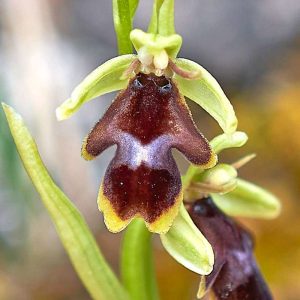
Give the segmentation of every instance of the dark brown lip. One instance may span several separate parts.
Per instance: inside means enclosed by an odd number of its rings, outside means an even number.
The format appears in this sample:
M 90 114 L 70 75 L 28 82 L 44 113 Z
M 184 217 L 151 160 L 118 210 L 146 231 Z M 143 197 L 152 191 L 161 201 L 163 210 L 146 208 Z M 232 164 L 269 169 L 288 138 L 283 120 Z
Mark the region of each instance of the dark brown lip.
M 175 83 L 164 76 L 159 77 L 152 74 L 146 74 L 138 73 L 129 83 L 128 87 L 119 94 L 102 118 L 95 126 L 89 134 L 83 147 L 83 156 L 89 158 L 97 156 L 108 147 L 114 144 L 118 145 L 116 153 L 106 172 L 103 183 L 103 194 L 109 200 L 114 211 L 120 219 L 127 220 L 137 215 L 141 216 L 149 223 L 156 221 L 174 206 L 177 198 L 181 191 L 181 185 L 180 174 L 171 153 L 171 149 L 175 148 L 182 152 L 189 160 L 195 164 L 206 166 L 213 163 L 213 155 L 208 142 L 196 128 L 184 99 L 180 94 Z

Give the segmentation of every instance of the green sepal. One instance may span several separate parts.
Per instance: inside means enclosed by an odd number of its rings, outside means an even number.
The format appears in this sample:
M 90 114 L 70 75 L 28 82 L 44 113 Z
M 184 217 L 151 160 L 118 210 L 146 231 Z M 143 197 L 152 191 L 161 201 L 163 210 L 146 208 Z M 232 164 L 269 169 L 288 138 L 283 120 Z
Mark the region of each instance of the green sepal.
M 212 272 L 214 261 L 214 255 L 213 250 L 210 244 L 193 222 L 183 205 L 181 205 L 179 213 L 169 231 L 165 234 L 160 235 L 163 246 L 172 257 L 178 262 L 188 269 L 198 274 L 207 275 Z
M 223 211 L 229 215 L 234 216 L 249 217 L 256 218 L 269 219 L 277 217 L 280 213 L 281 209 L 281 205 L 278 199 L 274 195 L 262 188 L 254 184 L 247 181 L 241 179 L 237 179 L 237 184 L 236 188 L 232 191 L 228 193 L 223 195 L 217 194 L 212 194 L 212 197 L 217 206 Z
M 143 220 L 139 219 L 135 219 L 129 224 L 124 236 L 122 244 L 121 261 L 121 274 L 123 283 L 129 294 L 131 300 L 155 300 L 159 299 L 157 286 L 155 277 L 154 264 L 151 245 L 152 235 L 146 227 Z
M 122 55 L 109 60 L 100 66 L 87 76 L 73 91 L 70 98 L 58 107 L 56 111 L 56 115 L 58 120 L 63 120 L 69 118 L 73 114 L 86 102 L 104 94 L 122 89 L 126 87 L 128 83 L 129 78 L 123 78 L 122 76 L 125 70 L 129 67 L 132 62 L 136 57 L 135 55 Z
M 231 148 L 241 147 L 247 142 L 248 138 L 247 134 L 243 132 L 239 131 L 237 131 L 231 134 L 227 134 L 225 133 L 217 136 L 210 141 L 210 144 L 215 153 L 218 154 L 222 151 L 226 149 Z
M 231 104 L 218 83 L 210 73 L 197 63 L 183 58 L 179 58 L 174 61 L 178 67 L 184 70 L 199 74 L 198 79 L 187 79 L 175 74 L 174 79 L 177 81 L 180 92 L 185 96 L 189 98 L 198 104 L 212 116 L 217 121 L 224 132 L 229 134 L 234 132 L 236 130 L 238 122 Z
M 78 275 L 93 299 L 100 300 L 108 299 L 119 300 L 128 299 L 127 294 L 103 257 L 91 232 L 83 217 L 73 204 L 52 180 L 40 157 L 36 144 L 23 122 L 21 116 L 14 111 L 11 107 L 3 103 L 2 105 L 12 134 L 14 139 L 21 159 L 26 170 L 50 215 L 62 242 Z

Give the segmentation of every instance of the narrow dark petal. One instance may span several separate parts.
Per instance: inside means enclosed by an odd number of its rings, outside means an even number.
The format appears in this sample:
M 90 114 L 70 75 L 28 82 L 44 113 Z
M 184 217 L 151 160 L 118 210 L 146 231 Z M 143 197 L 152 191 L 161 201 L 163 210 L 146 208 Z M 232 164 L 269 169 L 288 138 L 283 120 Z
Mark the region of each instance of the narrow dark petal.
M 213 272 L 207 278 L 207 288 L 212 287 L 217 299 L 228 300 L 271 300 L 272 297 L 267 286 L 258 269 L 253 253 L 253 241 L 250 234 L 246 230 L 231 219 L 218 209 L 211 198 L 206 198 L 196 202 L 190 207 L 189 212 L 194 222 L 211 244 L 214 250 L 215 256 L 215 263 Z
M 99 195 L 99 207 L 104 213 L 106 223 L 111 231 L 118 231 L 124 228 L 134 216 L 142 217 L 146 222 L 150 230 L 161 233 L 167 231 L 176 215 L 182 198 L 180 175 L 175 162 L 171 154 L 171 148 L 177 148 L 191 161 L 204 167 L 212 166 L 216 160 L 207 141 L 198 131 L 193 122 L 188 108 L 172 80 L 163 76 L 159 77 L 152 75 L 139 74 L 131 80 L 127 88 L 119 94 L 103 117 L 96 125 L 88 136 L 83 145 L 82 152 L 84 158 L 91 159 L 98 155 L 108 147 L 117 143 L 116 155 L 108 167 Z

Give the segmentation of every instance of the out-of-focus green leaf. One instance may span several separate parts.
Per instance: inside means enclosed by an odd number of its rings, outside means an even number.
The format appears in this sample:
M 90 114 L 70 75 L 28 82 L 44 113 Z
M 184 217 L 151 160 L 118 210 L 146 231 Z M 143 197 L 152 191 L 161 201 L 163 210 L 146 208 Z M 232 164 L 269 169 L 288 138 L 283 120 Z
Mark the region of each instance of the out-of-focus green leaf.
M 230 102 L 217 82 L 211 74 L 195 62 L 185 59 L 180 58 L 175 60 L 176 65 L 184 70 L 190 71 L 194 73 L 199 73 L 199 79 L 187 79 L 177 75 L 174 77 L 178 84 L 180 92 L 198 104 L 210 114 L 219 124 L 225 133 L 233 133 L 237 127 L 237 118 Z
M 12 142 L 11 136 L 9 132 L 6 119 L 4 114 L 1 110 L 0 115 L 0 135 L 1 139 L 0 144 L 0 155 L 1 153 L 0 162 L 1 171 L 0 176 L 0 188 L 4 188 L 11 189 L 13 193 L 18 192 L 18 188 L 21 188 L 22 184 L 21 174 L 19 171 L 19 160 L 18 156 L 15 151 L 12 150 L 16 148 L 13 141 Z
M 225 133 L 215 137 L 214 139 L 210 141 L 210 144 L 215 153 L 218 154 L 225 149 L 238 147 L 242 147 L 247 141 L 248 137 L 246 133 L 239 131 L 237 131 L 231 134 L 227 134 Z
M 139 219 L 134 219 L 128 226 L 123 240 L 122 251 L 121 271 L 123 282 L 132 300 L 152 300 L 159 299 L 154 272 L 154 265 L 151 247 L 151 239 L 152 235 L 145 226 L 144 221 Z
M 237 184 L 236 188 L 232 191 L 226 194 L 222 195 L 216 194 L 212 194 L 212 197 L 217 206 L 223 211 L 229 215 L 235 216 L 250 217 L 267 219 L 274 218 L 278 216 L 281 210 L 281 205 L 278 199 L 274 195 L 262 188 L 254 184 L 241 179 L 237 179 Z
M 132 29 L 132 14 L 134 10 L 135 4 L 134 2 L 131 9 L 130 6 L 129 0 L 113 0 L 113 18 L 115 30 L 117 38 L 118 48 L 120 55 L 132 53 L 132 45 L 129 38 L 130 33 Z
M 76 87 L 72 93 L 70 98 L 57 108 L 56 115 L 58 120 L 63 120 L 69 118 L 73 114 L 86 102 L 104 94 L 114 91 L 122 89 L 126 87 L 128 83 L 128 78 L 122 78 L 123 73 L 129 66 L 136 57 L 135 55 L 124 55 L 112 59 L 106 62 L 100 66 L 91 73 Z
M 179 213 L 169 231 L 165 234 L 160 235 L 163 246 L 174 259 L 187 268 L 192 271 L 202 275 L 207 275 L 212 271 L 214 262 L 214 254 L 210 244 L 195 225 L 183 205 L 182 205 Z
M 10 106 L 3 104 L 3 108 L 5 112 L 9 126 L 17 147 L 20 156 L 26 170 L 49 213 L 55 225 L 56 229 L 65 248 L 77 273 L 93 299 L 105 300 L 108 299 L 120 300 L 127 299 L 127 295 L 123 288 L 103 257 L 84 219 L 72 203 L 53 181 L 46 169 L 39 155 L 37 147 L 27 128 L 26 128 L 20 115 L 15 112 Z

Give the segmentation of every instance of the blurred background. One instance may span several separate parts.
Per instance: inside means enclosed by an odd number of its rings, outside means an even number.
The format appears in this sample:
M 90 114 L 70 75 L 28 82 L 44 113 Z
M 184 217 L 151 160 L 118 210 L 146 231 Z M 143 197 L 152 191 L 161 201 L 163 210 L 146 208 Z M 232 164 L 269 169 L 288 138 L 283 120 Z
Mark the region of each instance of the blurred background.
M 283 201 L 283 212 L 278 219 L 269 221 L 253 220 L 240 220 L 255 233 L 257 258 L 276 299 L 300 300 L 300 210 L 299 206 L 300 186 L 300 0 L 255 0 L 249 1 L 229 0 L 225 1 L 207 0 L 176 0 L 176 31 L 183 36 L 184 43 L 180 55 L 198 62 L 215 76 L 234 105 L 239 121 L 239 129 L 248 133 L 249 141 L 243 149 L 226 150 L 219 160 L 231 163 L 247 153 L 256 153 L 258 158 L 240 170 L 240 176 L 263 186 L 272 191 Z M 87 162 L 80 158 L 81 141 L 112 101 L 114 95 L 110 94 L 87 104 L 72 119 L 58 123 L 55 118 L 55 108 L 66 99 L 83 77 L 101 63 L 117 54 L 112 18 L 111 1 L 47 0 L 0 0 L 0 99 L 14 106 L 21 113 L 38 144 L 41 155 L 51 174 L 84 215 L 109 261 L 118 271 L 119 247 L 122 234 L 111 234 L 107 232 L 96 204 L 99 183 L 115 149 L 107 151 L 95 161 Z M 1 109 L 0 114 L 0 300 L 90 299 L 76 275 L 64 251 L 48 216 L 21 165 Z M 162 299 L 182 300 L 195 298 L 199 278 L 176 263 L 163 249 L 157 237 L 154 241 L 157 273 Z M 199 129 L 210 139 L 221 132 L 217 124 L 195 104 L 188 101 Z M 141 0 L 134 26 L 146 29 L 153 1 Z M 181 169 L 186 169 L 186 161 L 176 153 Z

